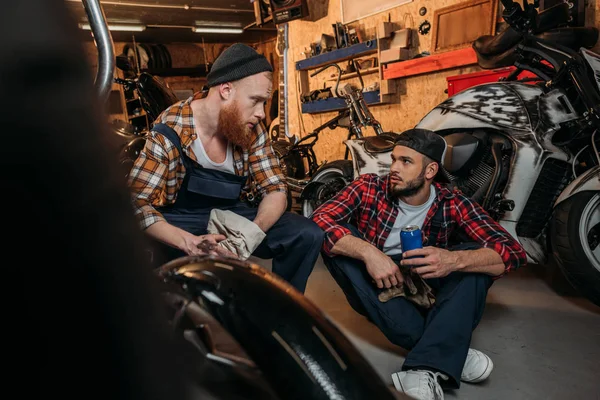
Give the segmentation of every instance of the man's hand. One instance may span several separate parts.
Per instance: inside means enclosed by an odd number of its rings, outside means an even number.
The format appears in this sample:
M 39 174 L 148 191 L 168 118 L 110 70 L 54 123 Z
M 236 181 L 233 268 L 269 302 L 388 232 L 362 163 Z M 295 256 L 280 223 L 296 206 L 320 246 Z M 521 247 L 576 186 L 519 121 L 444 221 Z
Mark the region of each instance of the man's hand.
M 460 269 L 459 256 L 451 251 L 434 247 L 425 247 L 425 248 L 406 251 L 400 265 L 412 267 L 415 272 L 420 275 L 423 279 L 440 278 L 447 276 L 452 272 Z M 409 257 L 419 257 L 417 258 L 407 258 Z
M 373 247 L 371 251 L 364 257 L 364 261 L 369 274 L 374 280 L 378 288 L 389 288 L 403 284 L 403 278 L 398 266 L 394 262 L 391 258 L 379 250 Z
M 237 258 L 234 254 L 223 248 L 217 245 L 219 242 L 226 239 L 226 236 L 219 234 L 209 234 L 197 236 L 190 234 L 184 236 L 184 248 L 180 248 L 188 255 L 218 255 Z

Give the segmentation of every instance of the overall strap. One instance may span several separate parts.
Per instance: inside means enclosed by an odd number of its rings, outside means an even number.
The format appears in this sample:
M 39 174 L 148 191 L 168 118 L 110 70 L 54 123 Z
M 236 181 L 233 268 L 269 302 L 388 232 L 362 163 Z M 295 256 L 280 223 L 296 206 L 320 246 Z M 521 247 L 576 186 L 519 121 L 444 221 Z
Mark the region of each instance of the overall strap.
M 160 133 L 168 139 L 175 145 L 179 152 L 184 165 L 187 169 L 189 164 L 187 155 L 183 151 L 180 139 L 174 129 L 163 123 L 158 123 L 153 126 L 151 130 Z

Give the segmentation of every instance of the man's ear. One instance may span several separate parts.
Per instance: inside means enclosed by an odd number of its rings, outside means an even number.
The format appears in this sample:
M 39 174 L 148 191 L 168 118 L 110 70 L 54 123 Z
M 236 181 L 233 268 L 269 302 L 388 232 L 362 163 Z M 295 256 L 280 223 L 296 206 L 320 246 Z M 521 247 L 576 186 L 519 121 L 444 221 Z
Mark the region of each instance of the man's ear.
M 429 180 L 433 180 L 433 179 L 438 172 L 439 168 L 439 166 L 437 162 L 432 162 L 427 165 L 425 172 L 425 178 Z
M 219 85 L 219 93 L 222 99 L 225 100 L 229 100 L 233 94 L 234 88 L 232 83 L 231 82 L 227 82 Z

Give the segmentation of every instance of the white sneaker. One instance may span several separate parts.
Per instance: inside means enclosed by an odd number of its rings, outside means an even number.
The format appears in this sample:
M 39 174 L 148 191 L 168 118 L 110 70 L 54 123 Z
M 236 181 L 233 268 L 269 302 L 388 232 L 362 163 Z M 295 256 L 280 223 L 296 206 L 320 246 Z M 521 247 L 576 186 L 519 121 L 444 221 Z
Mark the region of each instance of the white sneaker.
M 483 381 L 489 377 L 493 369 L 494 365 L 490 357 L 480 351 L 469 348 L 467 356 L 461 375 L 461 379 L 463 382 L 476 383 Z
M 392 379 L 395 387 L 398 391 L 403 392 L 409 396 L 419 400 L 443 400 L 444 397 L 442 389 L 436 378 L 445 376 L 443 374 L 425 370 L 409 370 L 407 371 L 401 371 L 392 374 Z

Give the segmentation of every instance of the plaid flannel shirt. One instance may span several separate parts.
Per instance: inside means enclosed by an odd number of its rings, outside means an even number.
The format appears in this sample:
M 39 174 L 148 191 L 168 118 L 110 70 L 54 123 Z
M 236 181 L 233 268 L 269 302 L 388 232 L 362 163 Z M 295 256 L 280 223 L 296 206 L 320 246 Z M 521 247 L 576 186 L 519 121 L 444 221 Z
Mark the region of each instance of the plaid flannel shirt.
M 389 176 L 381 177 L 375 174 L 363 174 L 351 183 L 333 198 L 323 204 L 313 212 L 312 219 L 326 232 L 323 250 L 327 255 L 334 256 L 330 251 L 337 241 L 352 232 L 338 223 L 345 221 L 349 221 L 358 228 L 364 239 L 381 250 L 393 226 L 399 211 L 397 204 L 390 199 L 388 191 L 389 185 Z M 431 230 L 431 221 L 440 206 L 443 207 L 443 221 L 435 242 L 424 244 L 441 248 L 448 248 L 451 238 L 459 230 L 471 240 L 478 243 L 483 247 L 492 249 L 500 255 L 505 265 L 505 274 L 526 263 L 526 255 L 521 245 L 501 226 L 495 221 L 477 204 L 457 190 L 451 191 L 435 182 L 437 195 L 426 216 L 422 229 L 424 238 L 429 238 Z
M 161 134 L 151 131 L 147 137 L 146 142 L 129 175 L 129 185 L 132 192 L 135 215 L 139 218 L 143 230 L 155 223 L 165 219 L 155 208 L 170 205 L 175 202 L 186 171 L 176 146 Z M 235 174 L 249 177 L 243 191 L 250 192 L 253 185 L 262 197 L 274 191 L 287 192 L 287 186 L 266 130 L 260 124 L 256 126 L 257 137 L 253 143 L 250 151 L 243 151 L 238 147 L 233 148 Z M 197 137 L 190 103 L 201 95 L 197 94 L 189 99 L 174 104 L 161 113 L 155 123 L 164 123 L 174 130 L 180 138 L 183 151 L 188 157 L 197 162 L 197 158 L 190 146 Z

